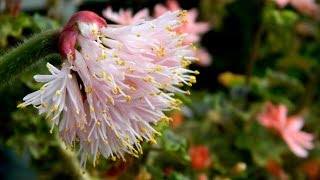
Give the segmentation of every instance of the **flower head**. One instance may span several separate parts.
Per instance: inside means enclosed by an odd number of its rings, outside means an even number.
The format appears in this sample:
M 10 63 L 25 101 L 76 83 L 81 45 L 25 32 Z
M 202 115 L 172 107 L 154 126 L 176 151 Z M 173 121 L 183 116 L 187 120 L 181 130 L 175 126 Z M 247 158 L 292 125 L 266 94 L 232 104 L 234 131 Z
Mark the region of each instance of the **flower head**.
M 266 127 L 276 131 L 283 139 L 289 147 L 291 151 L 295 154 L 300 157 L 306 157 L 308 154 L 307 150 L 313 148 L 312 140 L 314 139 L 313 135 L 300 130 L 303 126 L 303 119 L 299 116 L 295 116 L 287 117 L 287 106 L 283 105 L 276 106 L 268 102 L 266 105 L 266 111 L 258 115 L 258 119 L 259 123 Z
M 146 8 L 141 10 L 134 15 L 133 14 L 131 9 L 127 9 L 127 10 L 120 9 L 118 13 L 113 12 L 112 8 L 111 7 L 107 7 L 103 12 L 103 16 L 108 19 L 118 24 L 123 25 L 129 25 L 133 23 L 135 23 L 143 19 L 144 18 L 148 18 L 149 14 L 149 12 Z
M 142 153 L 141 142 L 145 140 L 156 144 L 155 135 L 161 135 L 151 126 L 163 120 L 168 122 L 169 118 L 163 112 L 173 109 L 179 109 L 180 100 L 173 97 L 174 92 L 189 94 L 189 92 L 179 88 L 184 84 L 191 85 L 197 81 L 194 75 L 199 73 L 185 68 L 195 59 L 194 52 L 190 46 L 181 44 L 186 34 L 176 33 L 174 29 L 179 28 L 185 17 L 185 12 L 176 11 L 167 13 L 156 19 L 149 21 L 143 21 L 128 26 L 116 27 L 109 26 L 96 15 L 88 12 L 79 12 L 73 16 L 61 34 L 60 41 L 61 54 L 66 57 L 61 70 L 48 64 L 48 68 L 52 75 L 35 75 L 35 81 L 46 83 L 40 90 L 26 96 L 23 103 L 18 107 L 33 105 L 39 109 L 39 113 L 47 112 L 47 117 L 51 117 L 53 124 L 59 126 L 60 135 L 68 146 L 73 146 L 78 141 L 80 146 L 81 164 L 85 166 L 88 154 L 92 156 L 94 165 L 99 155 L 110 157 L 114 160 L 118 158 L 124 159 L 125 152 L 137 157 Z M 173 30 L 167 30 L 169 25 Z

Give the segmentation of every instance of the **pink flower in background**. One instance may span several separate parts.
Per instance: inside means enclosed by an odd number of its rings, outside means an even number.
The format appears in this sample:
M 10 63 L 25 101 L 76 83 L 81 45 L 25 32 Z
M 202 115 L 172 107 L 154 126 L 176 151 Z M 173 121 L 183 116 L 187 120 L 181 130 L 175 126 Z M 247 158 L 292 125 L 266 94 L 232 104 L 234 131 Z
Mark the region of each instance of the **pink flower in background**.
M 184 44 L 197 43 L 200 41 L 200 35 L 205 33 L 209 31 L 210 29 L 210 24 L 207 22 L 198 22 L 196 21 L 198 16 L 198 10 L 195 8 L 191 8 L 186 15 L 186 23 L 179 27 L 181 28 L 176 29 L 177 32 L 181 32 L 188 33 L 188 37 L 183 41 Z M 166 6 L 160 5 L 162 4 L 157 4 L 154 9 L 154 16 L 155 18 L 160 16 L 168 11 L 172 11 L 181 10 L 180 6 L 176 0 L 167 0 L 166 5 Z M 198 56 L 200 60 L 198 64 L 205 66 L 207 66 L 211 64 L 211 59 L 210 55 L 205 48 L 198 48 L 199 53 L 198 51 L 197 56 Z
M 307 150 L 313 149 L 313 145 L 312 141 L 314 138 L 312 134 L 301 131 L 304 121 L 300 116 L 295 116 L 287 117 L 287 106 L 283 105 L 276 106 L 269 102 L 266 105 L 266 111 L 258 115 L 258 119 L 259 123 L 267 128 L 274 130 L 280 135 L 289 147 L 293 153 L 300 157 L 306 157 L 308 154 Z
M 94 165 L 99 154 L 105 157 L 111 157 L 113 161 L 118 158 L 124 160 L 124 153 L 137 157 L 142 153 L 141 142 L 145 140 L 152 143 L 156 143 L 155 136 L 160 134 L 151 126 L 161 121 L 169 121 L 170 118 L 165 115 L 163 111 L 179 109 L 180 100 L 173 97 L 175 92 L 189 94 L 190 92 L 179 88 L 185 84 L 190 86 L 197 81 L 194 75 L 200 73 L 185 68 L 198 58 L 194 57 L 195 51 L 188 45 L 182 45 L 181 42 L 187 35 L 176 33 L 175 29 L 182 25 L 185 20 L 185 13 L 179 11 L 167 13 L 156 19 L 126 26 L 116 27 L 108 26 L 102 18 L 92 12 L 82 11 L 74 15 L 61 33 L 59 41 L 61 54 L 66 58 L 60 70 L 48 64 L 48 69 L 52 75 L 36 75 L 34 79 L 45 84 L 41 89 L 26 96 L 18 107 L 33 105 L 42 113 L 47 112 L 47 117 L 52 117 L 53 125 L 59 126 L 60 135 L 68 147 L 74 147 L 79 141 L 79 154 L 81 154 L 81 165 L 85 168 L 88 154 L 92 157 Z M 169 25 L 173 31 L 166 29 Z
M 283 8 L 284 7 L 289 4 L 290 4 L 294 7 L 300 12 L 306 15 L 313 16 L 319 18 L 320 13 L 320 9 L 319 7 L 314 0 L 275 0 L 279 7 Z
M 127 9 L 127 10 L 120 9 L 118 13 L 114 12 L 113 11 L 111 7 L 107 7 L 102 13 L 105 18 L 110 20 L 118 24 L 123 25 L 129 25 L 133 23 L 135 23 L 142 19 L 148 18 L 149 17 L 149 13 L 148 9 L 145 8 L 138 12 L 134 15 L 133 14 L 131 9 Z

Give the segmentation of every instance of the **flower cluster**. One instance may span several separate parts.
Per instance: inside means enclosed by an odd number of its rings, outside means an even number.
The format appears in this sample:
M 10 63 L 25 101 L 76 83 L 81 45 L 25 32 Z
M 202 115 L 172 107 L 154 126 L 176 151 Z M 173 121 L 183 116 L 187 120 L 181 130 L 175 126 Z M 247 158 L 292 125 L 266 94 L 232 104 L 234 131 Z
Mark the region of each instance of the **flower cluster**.
M 196 82 L 195 74 L 200 73 L 185 68 L 196 59 L 193 45 L 186 45 L 182 43 L 187 35 L 183 33 L 178 33 L 174 30 L 186 23 L 187 11 L 168 12 L 156 19 L 148 21 L 142 21 L 126 26 L 108 26 L 104 20 L 94 13 L 87 11 L 75 13 L 60 35 L 60 44 L 61 54 L 66 57 L 60 70 L 48 63 L 47 67 L 52 75 L 37 75 L 33 78 L 38 82 L 45 83 L 41 89 L 28 95 L 23 98 L 24 102 L 17 106 L 22 107 L 32 105 L 38 109 L 40 114 L 47 111 L 47 117 L 51 117 L 53 127 L 58 125 L 60 135 L 68 147 L 74 147 L 78 141 L 81 155 L 81 164 L 84 168 L 89 154 L 92 158 L 94 165 L 99 155 L 115 160 L 119 158 L 125 160 L 125 153 L 138 157 L 142 152 L 141 142 L 145 140 L 152 143 L 156 143 L 155 136 L 160 134 L 151 126 L 161 121 L 170 121 L 164 112 L 174 109 L 179 109 L 180 100 L 173 97 L 175 92 L 189 94 L 190 92 L 180 88 L 185 84 L 189 86 Z
M 312 141 L 314 137 L 312 136 L 314 135 L 301 131 L 304 121 L 300 116 L 295 116 L 287 117 L 287 106 L 283 105 L 276 106 L 268 102 L 266 106 L 267 111 L 263 112 L 258 115 L 258 120 L 260 124 L 267 128 L 273 129 L 280 135 L 289 147 L 293 153 L 300 157 L 306 157 L 308 154 L 307 149 L 312 149 L 314 145 L 313 145 Z
M 188 37 L 183 40 L 183 44 L 198 43 L 200 40 L 200 35 L 209 31 L 210 27 L 209 23 L 205 22 L 196 22 L 198 15 L 198 9 L 194 8 L 189 10 L 185 17 L 184 21 L 189 23 L 185 23 L 178 28 L 174 29 L 178 33 L 188 33 Z M 103 12 L 104 17 L 112 21 L 121 25 L 126 25 L 139 22 L 142 18 L 151 19 L 151 18 L 147 9 L 142 10 L 133 15 L 131 9 L 124 10 L 120 9 L 118 13 L 113 12 L 111 8 L 107 7 Z M 169 11 L 173 11 L 182 10 L 180 6 L 176 0 L 167 0 L 166 6 L 158 4 L 154 7 L 154 11 L 153 18 L 156 18 L 164 14 Z M 207 66 L 211 64 L 211 58 L 207 50 L 203 48 L 198 48 L 200 49 L 196 52 L 196 56 L 199 57 L 199 64 L 203 66 Z

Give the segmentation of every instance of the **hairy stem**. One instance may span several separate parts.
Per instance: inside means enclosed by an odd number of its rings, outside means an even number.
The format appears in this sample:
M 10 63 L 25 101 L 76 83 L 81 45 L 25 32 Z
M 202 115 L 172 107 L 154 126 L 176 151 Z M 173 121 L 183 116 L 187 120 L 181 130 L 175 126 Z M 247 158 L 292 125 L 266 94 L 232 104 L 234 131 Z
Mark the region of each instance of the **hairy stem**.
M 50 30 L 52 31 L 47 31 L 36 35 L 31 38 L 16 48 L 14 48 L 6 54 L 0 58 L 0 88 L 4 87 L 9 82 L 18 76 L 26 70 L 36 64 L 42 60 L 58 56 L 58 41 L 60 30 Z

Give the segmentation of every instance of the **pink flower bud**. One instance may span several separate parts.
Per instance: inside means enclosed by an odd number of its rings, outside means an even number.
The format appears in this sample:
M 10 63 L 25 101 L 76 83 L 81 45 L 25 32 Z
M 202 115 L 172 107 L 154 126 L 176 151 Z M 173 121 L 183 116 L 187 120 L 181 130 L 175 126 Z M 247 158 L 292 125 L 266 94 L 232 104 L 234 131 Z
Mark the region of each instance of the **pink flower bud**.
M 100 28 L 108 26 L 105 20 L 93 12 L 87 11 L 80 11 L 72 16 L 67 24 L 60 34 L 59 43 L 60 52 L 62 56 L 70 56 L 70 59 L 74 60 L 75 56 L 75 51 L 74 46 L 75 48 L 77 38 L 79 33 L 78 30 L 79 29 L 77 25 L 78 22 L 84 23 L 95 24 Z

